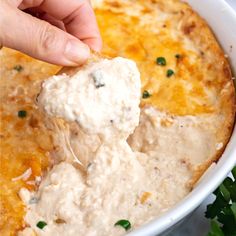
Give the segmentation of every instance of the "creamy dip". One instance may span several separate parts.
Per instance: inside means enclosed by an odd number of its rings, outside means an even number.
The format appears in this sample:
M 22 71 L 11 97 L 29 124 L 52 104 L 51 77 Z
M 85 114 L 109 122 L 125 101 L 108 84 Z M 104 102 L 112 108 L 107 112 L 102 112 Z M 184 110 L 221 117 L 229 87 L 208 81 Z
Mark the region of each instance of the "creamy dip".
M 53 76 L 43 83 L 42 90 L 38 98 L 39 103 L 44 109 L 47 114 L 53 117 L 60 117 L 70 122 L 75 121 L 79 124 L 84 131 L 90 134 L 97 134 L 111 138 L 117 135 L 127 138 L 138 124 L 140 111 L 139 106 L 141 85 L 139 72 L 136 65 L 133 61 L 124 58 L 118 57 L 111 60 L 105 59 L 90 63 L 76 73 L 72 76 L 65 74 Z
M 140 122 L 133 135 L 134 128 L 138 125 L 139 115 L 140 81 L 138 70 L 133 62 L 122 58 L 116 58 L 111 60 L 102 60 L 88 65 L 72 77 L 66 75 L 54 76 L 44 82 L 39 99 L 39 104 L 49 116 L 63 118 L 70 126 L 69 137 L 73 148 L 78 147 L 79 157 L 87 155 L 89 160 L 85 173 L 76 167 L 69 156 L 50 170 L 42 181 L 37 192 L 31 192 L 21 188 L 20 195 L 27 207 L 27 212 L 25 217 L 28 227 L 19 234 L 24 235 L 31 235 L 33 231 L 40 235 L 84 235 L 88 236 L 123 235 L 127 232 L 121 227 L 113 225 L 120 219 L 128 219 L 134 229 L 166 211 L 183 198 L 190 190 L 189 184 L 194 168 L 211 156 L 214 151 L 216 142 L 212 131 L 208 127 L 214 117 L 208 116 L 194 117 L 190 116 L 180 117 L 174 117 L 150 107 L 144 107 L 141 112 Z M 39 221 L 43 221 L 48 224 L 41 230 L 36 226 Z

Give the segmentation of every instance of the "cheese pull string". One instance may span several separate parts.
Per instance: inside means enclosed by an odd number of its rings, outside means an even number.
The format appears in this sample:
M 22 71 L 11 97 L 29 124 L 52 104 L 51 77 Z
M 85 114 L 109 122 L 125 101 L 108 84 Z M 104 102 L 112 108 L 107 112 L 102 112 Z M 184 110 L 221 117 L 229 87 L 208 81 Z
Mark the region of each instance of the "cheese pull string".
M 60 133 L 61 136 L 63 140 L 61 141 L 65 143 L 66 150 L 67 148 L 67 153 L 70 153 L 76 163 L 84 170 L 86 170 L 85 166 L 80 160 L 78 156 L 74 152 L 70 142 L 69 135 L 70 137 L 69 125 L 64 122 L 63 120 L 57 119 L 53 119 L 53 123 L 56 128 L 58 133 Z M 78 71 L 83 69 L 88 64 L 92 62 L 96 62 L 102 59 L 103 58 L 109 58 L 107 57 L 98 52 L 92 51 L 90 57 L 87 62 L 83 65 L 76 67 L 63 67 L 58 71 L 56 75 L 66 74 L 70 76 L 72 76 L 78 72 Z
M 69 139 L 70 133 L 69 129 L 69 125 L 64 122 L 63 120 L 59 119 L 55 118 L 57 119 L 52 119 L 52 122 L 58 135 L 59 135 L 61 139 L 61 143 L 66 145 L 63 146 L 66 148 L 66 155 L 70 154 L 73 158 L 74 162 L 77 164 L 84 170 L 86 169 L 84 165 L 80 160 L 78 156 L 74 152 Z
M 48 117 L 50 123 L 52 123 L 54 129 L 60 140 L 60 143 L 63 145 L 65 154 L 68 158 L 71 156 L 73 160 L 73 161 L 78 167 L 84 171 L 86 170 L 86 166 L 85 165 L 76 154 L 73 149 L 70 140 L 70 124 L 68 123 L 64 120 L 60 118 L 54 117 Z M 97 52 L 93 51 L 92 52 L 87 62 L 83 65 L 76 67 L 63 67 L 58 71 L 56 75 L 66 74 L 70 76 L 74 75 L 79 71 L 85 68 L 89 63 L 96 62 L 104 58 L 108 58 Z M 36 105 L 38 102 L 36 97 L 36 99 Z

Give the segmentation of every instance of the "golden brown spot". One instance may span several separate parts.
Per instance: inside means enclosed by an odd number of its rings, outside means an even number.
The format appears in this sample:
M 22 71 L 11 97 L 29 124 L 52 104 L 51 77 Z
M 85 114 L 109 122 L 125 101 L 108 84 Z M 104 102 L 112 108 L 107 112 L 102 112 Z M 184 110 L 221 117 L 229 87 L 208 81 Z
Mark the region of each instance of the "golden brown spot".
M 166 127 L 170 127 L 173 123 L 174 122 L 168 119 L 162 119 L 161 122 L 161 126 Z
M 116 8 L 120 8 L 121 6 L 119 2 L 113 1 L 114 2 L 109 2 L 108 4 L 113 7 Z
M 229 64 L 224 63 L 223 70 L 224 74 L 226 78 L 231 78 L 231 71 L 229 66 L 227 65 Z
M 62 224 L 66 223 L 66 221 L 62 219 L 59 219 L 59 218 L 54 221 L 58 224 Z
M 183 29 L 184 34 L 188 35 L 195 29 L 196 25 L 196 23 L 195 22 L 191 22 L 193 23 L 184 26 Z
M 32 114 L 29 120 L 29 125 L 33 128 L 37 128 L 39 125 L 39 120 L 33 115 Z
M 148 8 L 144 8 L 143 10 L 142 8 L 142 13 L 147 14 L 147 13 L 151 13 L 152 11 L 152 9 Z
M 210 63 L 207 65 L 207 69 L 210 70 L 214 67 L 214 65 Z
M 141 197 L 140 200 L 141 204 L 144 204 L 147 200 L 152 194 L 149 192 L 144 192 Z

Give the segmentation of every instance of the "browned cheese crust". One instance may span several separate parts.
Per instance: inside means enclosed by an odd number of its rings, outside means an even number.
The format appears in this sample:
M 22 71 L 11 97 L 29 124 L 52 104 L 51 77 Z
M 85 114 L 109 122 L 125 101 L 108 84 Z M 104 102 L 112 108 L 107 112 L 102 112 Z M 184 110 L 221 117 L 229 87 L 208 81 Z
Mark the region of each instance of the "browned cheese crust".
M 213 125 L 217 139 L 221 141 L 225 147 L 231 135 L 234 122 L 235 112 L 235 91 L 230 66 L 223 51 L 212 32 L 205 21 L 186 3 L 176 0 L 120 1 L 105 0 L 103 1 L 96 1 L 97 15 L 98 20 L 104 42 L 104 53 L 110 56 L 120 55 L 135 60 L 141 72 L 142 86 L 143 91 L 148 90 L 153 95 L 148 99 L 142 100 L 142 106 L 152 105 L 161 111 L 167 112 L 172 115 L 191 115 L 195 116 L 203 114 L 218 114 L 218 119 Z M 192 187 L 212 162 L 217 161 L 223 153 L 224 147 L 219 150 L 216 150 L 215 154 L 196 169 L 190 184 Z M 160 67 L 155 64 L 155 59 L 160 56 L 165 58 L 167 62 L 166 66 Z M 175 75 L 170 78 L 166 78 L 166 69 L 173 68 Z M 176 59 L 176 55 L 181 56 Z M 191 86 L 191 91 L 187 88 Z

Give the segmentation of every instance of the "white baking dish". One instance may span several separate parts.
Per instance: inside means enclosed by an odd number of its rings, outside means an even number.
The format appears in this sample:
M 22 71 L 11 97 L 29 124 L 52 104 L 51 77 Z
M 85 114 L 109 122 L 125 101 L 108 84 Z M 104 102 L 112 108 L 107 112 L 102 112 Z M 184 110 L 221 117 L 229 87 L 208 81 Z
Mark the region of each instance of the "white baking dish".
M 160 217 L 134 231 L 130 232 L 128 236 L 150 236 L 163 235 L 169 232 L 187 216 L 197 208 L 210 193 L 214 191 L 217 186 L 221 183 L 236 163 L 236 127 L 225 151 L 218 163 L 210 168 L 200 181 L 193 191 L 184 199 L 172 209 Z M 225 52 L 229 57 L 233 70 L 236 76 L 236 14 L 230 6 L 223 0 L 186 0 L 208 23 L 212 29 Z

